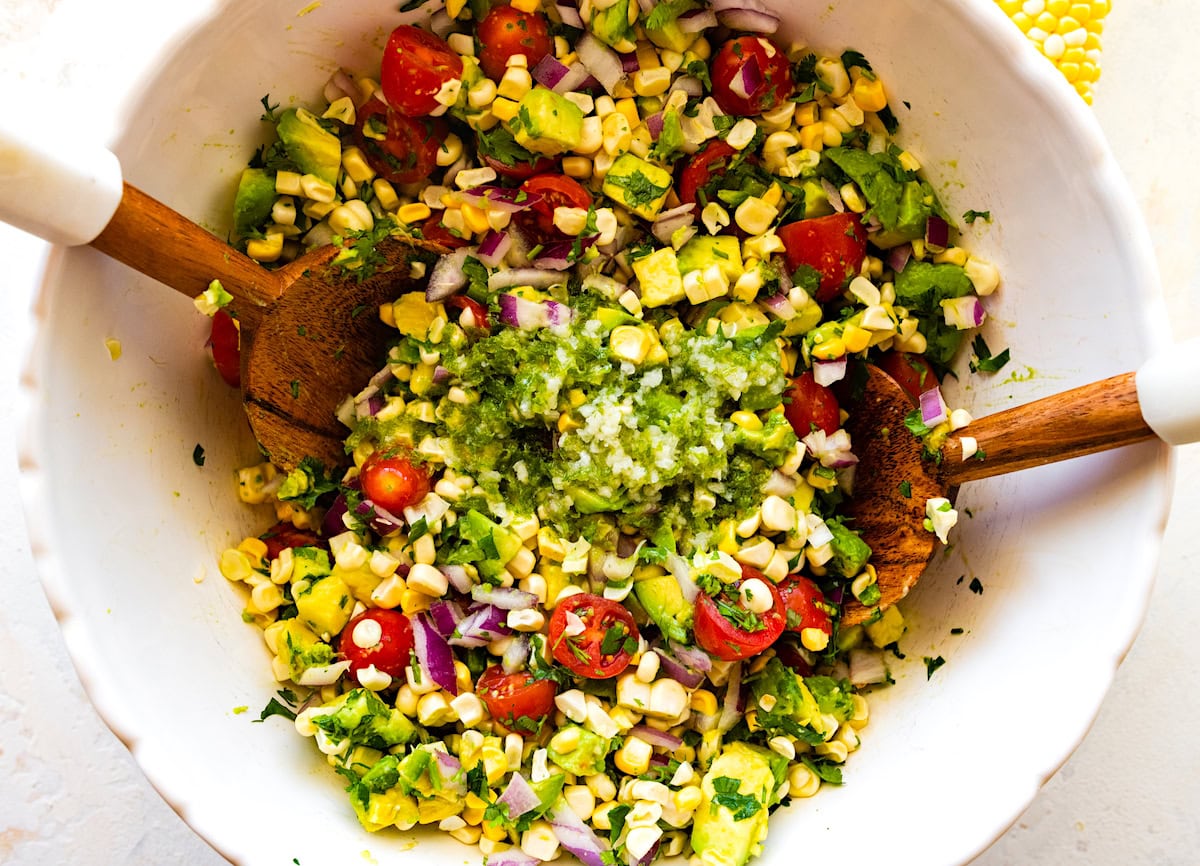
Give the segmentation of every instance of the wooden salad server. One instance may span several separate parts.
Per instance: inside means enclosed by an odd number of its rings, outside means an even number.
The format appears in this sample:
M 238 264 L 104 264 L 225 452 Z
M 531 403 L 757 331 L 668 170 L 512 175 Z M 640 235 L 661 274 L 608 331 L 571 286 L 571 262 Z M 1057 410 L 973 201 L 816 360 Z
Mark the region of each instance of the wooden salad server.
M 963 483 L 1158 438 L 1173 446 L 1200 440 L 1200 341 L 1196 338 L 1152 358 L 1136 373 L 1127 373 L 972 421 L 968 426 L 949 435 L 940 450 L 940 461 L 925 455 L 923 443 L 906 428 L 905 419 L 915 408 L 911 398 L 889 375 L 869 364 L 863 395 L 854 407 L 847 425 L 858 462 L 854 477 L 851 524 L 872 549 L 871 561 L 877 571 L 881 610 L 901 600 L 919 579 L 935 549 L 937 537 L 925 527 L 927 500 L 944 496 Z M 873 613 L 851 596 L 844 607 L 842 623 L 850 626 L 866 621 Z M 964 458 L 964 441 L 972 454 Z
M 47 140 L 35 132 L 0 126 L 0 219 L 53 243 L 75 246 L 88 245 L 191 298 L 201 294 L 215 278 L 235 298 L 229 307 L 240 327 L 243 402 L 252 431 L 271 461 L 289 470 L 310 454 L 331 466 L 348 462 L 342 443 L 348 431 L 335 417 L 336 408 L 348 395 L 358 392 L 384 364 L 387 341 L 396 335 L 379 319 L 378 306 L 425 284 L 412 273 L 413 262 L 429 265 L 448 250 L 435 244 L 389 236 L 375 247 L 387 264 L 364 280 L 330 265 L 338 250 L 330 246 L 317 249 L 271 271 L 122 179 L 121 166 L 113 153 L 65 139 Z

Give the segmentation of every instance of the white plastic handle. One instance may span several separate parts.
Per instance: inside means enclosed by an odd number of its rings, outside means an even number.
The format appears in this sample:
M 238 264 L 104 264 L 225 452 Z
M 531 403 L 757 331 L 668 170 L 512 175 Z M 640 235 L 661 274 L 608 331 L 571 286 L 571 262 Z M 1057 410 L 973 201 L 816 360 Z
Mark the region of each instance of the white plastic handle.
M 49 135 L 42 129 L 17 127 L 10 116 L 0 118 L 0 220 L 54 243 L 75 246 L 89 243 L 99 235 L 110 221 L 121 200 L 123 189 L 121 168 L 116 156 L 103 147 L 86 145 L 69 135 Z
M 1195 338 L 1166 349 L 1149 359 L 1137 372 L 1135 382 L 1143 418 L 1159 437 L 1172 446 L 1200 441 L 1200 338 Z

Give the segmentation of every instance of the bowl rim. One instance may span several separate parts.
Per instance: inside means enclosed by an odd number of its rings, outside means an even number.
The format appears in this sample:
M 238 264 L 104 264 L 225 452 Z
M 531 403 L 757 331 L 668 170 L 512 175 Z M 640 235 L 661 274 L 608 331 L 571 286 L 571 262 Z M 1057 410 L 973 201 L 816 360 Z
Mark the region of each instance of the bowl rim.
M 153 788 L 197 835 L 230 863 L 249 862 L 249 853 L 195 816 L 190 798 L 177 789 L 173 774 L 155 762 L 151 735 L 124 711 L 120 691 L 111 683 L 51 539 L 56 537 L 42 467 L 48 459 L 37 436 L 41 374 L 39 350 L 46 328 L 45 307 L 54 289 L 50 280 L 67 254 L 66 248 L 45 244 L 40 254 L 30 328 L 26 333 L 16 405 L 19 487 L 35 568 L 84 691 L 100 717 L 131 754 Z M 1087 147 L 1086 171 L 1113 214 L 1120 214 L 1127 232 L 1124 248 L 1142 275 L 1142 315 L 1134 322 L 1151 345 L 1169 343 L 1170 333 L 1153 245 L 1140 207 L 1107 142 L 1096 116 L 1060 74 L 1013 25 L 993 0 L 934 0 L 946 15 L 955 16 L 1007 60 L 1016 85 L 1038 97 Z M 1138 575 L 1145 589 L 1138 604 L 1110 626 L 1120 636 L 1111 647 L 1110 663 L 1093 696 L 1081 731 L 1064 741 L 1062 756 L 1031 772 L 1029 782 L 1015 806 L 997 816 L 992 830 L 973 847 L 965 845 L 957 864 L 968 864 L 996 842 L 1032 803 L 1044 784 L 1064 765 L 1090 732 L 1117 670 L 1128 653 L 1144 621 L 1156 580 L 1175 476 L 1175 450 L 1161 444 L 1148 485 L 1158 484 L 1158 520 L 1149 522 L 1146 533 L 1133 541 L 1142 567 Z M 187 14 L 177 18 L 155 52 L 148 54 L 130 90 L 118 100 L 113 136 L 119 132 L 129 111 L 153 85 L 150 75 L 191 36 L 194 23 L 210 21 L 225 0 L 198 0 Z

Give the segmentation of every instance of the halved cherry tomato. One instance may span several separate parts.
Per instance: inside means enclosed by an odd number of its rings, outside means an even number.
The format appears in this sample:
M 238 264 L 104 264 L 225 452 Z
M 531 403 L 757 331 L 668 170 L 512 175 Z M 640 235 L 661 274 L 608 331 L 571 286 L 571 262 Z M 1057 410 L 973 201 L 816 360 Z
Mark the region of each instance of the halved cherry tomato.
M 284 549 L 303 547 L 323 547 L 324 544 L 315 533 L 299 529 L 289 522 L 280 522 L 271 527 L 259 538 L 267 545 L 267 559 L 276 559 Z
M 549 157 L 537 157 L 536 161 L 532 162 L 515 161 L 511 166 L 506 164 L 498 158 L 488 155 L 483 155 L 481 160 L 496 171 L 498 175 L 516 180 L 525 180 L 537 174 L 552 172 L 557 170 L 557 160 Z
M 847 212 L 817 218 L 807 219 L 781 226 L 776 233 L 785 246 L 784 256 L 788 267 L 793 272 L 803 264 L 813 268 L 821 275 L 817 298 L 822 304 L 837 297 L 851 278 L 859 273 L 866 254 L 867 235 L 858 214 Z
M 839 404 L 836 396 L 830 388 L 817 384 L 811 371 L 806 370 L 794 379 L 791 388 L 786 392 L 784 400 L 784 414 L 798 437 L 805 437 L 815 428 L 822 431 L 827 435 L 831 435 L 838 430 L 841 425 Z
M 879 368 L 890 375 L 913 399 L 914 404 L 918 403 L 921 393 L 939 385 L 937 378 L 929 364 L 922 355 L 893 351 L 889 351 L 882 356 L 878 362 Z
M 710 654 L 722 660 L 733 661 L 748 658 L 761 652 L 775 642 L 783 632 L 786 622 L 784 605 L 779 593 L 768 578 L 756 569 L 742 565 L 742 579 L 726 589 L 717 599 L 703 592 L 697 598 L 694 615 L 694 631 L 697 644 Z M 737 590 L 742 581 L 756 578 L 768 586 L 772 599 L 772 608 L 760 614 L 752 614 L 742 606 Z M 722 612 L 722 608 L 730 612 L 741 611 L 750 625 L 745 626 L 735 623 Z
M 339 634 L 338 651 L 344 659 L 350 661 L 349 674 L 354 678 L 360 670 L 373 665 L 380 671 L 396 679 L 405 680 L 405 670 L 411 662 L 411 654 L 415 645 L 412 625 L 408 616 L 399 611 L 384 609 L 370 609 L 351 620 Z M 379 626 L 380 634 L 377 642 L 367 647 L 359 646 L 354 637 L 356 626 L 365 621 L 373 621 Z
M 214 364 L 221 378 L 232 387 L 240 387 L 240 334 L 237 324 L 231 315 L 223 309 L 219 309 L 212 318 L 209 342 Z
M 399 25 L 390 34 L 382 59 L 380 82 L 385 99 L 396 112 L 413 117 L 428 115 L 441 106 L 435 97 L 447 82 L 460 78 L 462 74 L 462 61 L 458 54 L 440 37 L 411 25 Z
M 562 233 L 556 228 L 553 221 L 555 207 L 570 207 L 588 209 L 592 203 L 592 197 L 584 187 L 574 180 L 564 175 L 543 174 L 530 177 L 521 184 L 521 189 L 528 193 L 537 194 L 541 198 L 526 211 L 522 212 L 522 216 L 532 213 L 534 226 L 546 237 L 561 237 Z
M 440 118 L 408 117 L 383 105 L 378 99 L 373 98 L 358 109 L 354 139 L 375 171 L 391 183 L 406 184 L 427 178 L 436 167 L 437 151 L 448 132 L 448 125 Z
M 421 224 L 421 236 L 426 240 L 454 249 L 469 245 L 470 240 L 454 234 L 442 224 L 440 212 L 435 212 Z
M 777 587 L 786 607 L 787 630 L 799 633 L 808 628 L 818 628 L 827 635 L 832 635 L 832 618 L 823 605 L 827 604 L 825 597 L 817 585 L 809 579 L 800 575 L 790 575 Z
M 523 735 L 531 732 L 537 723 L 553 711 L 557 687 L 552 679 L 535 679 L 528 671 L 506 674 L 501 665 L 493 665 L 485 670 L 477 682 L 476 693 L 486 706 L 492 718 L 514 731 Z M 528 719 L 530 723 L 523 723 L 521 719 Z
M 681 174 L 678 189 L 678 195 L 682 204 L 697 203 L 697 192 L 706 187 L 715 178 L 720 178 L 729 166 L 732 159 L 738 152 L 732 146 L 721 140 L 712 140 L 688 159 Z
M 553 41 L 550 35 L 546 17 L 539 12 L 529 13 L 521 11 L 509 5 L 494 5 L 477 27 L 477 41 L 480 46 L 479 60 L 481 68 L 488 77 L 497 81 L 504 75 L 508 58 L 520 54 L 525 55 L 527 68 L 532 70 L 540 60 L 553 51 Z
M 396 515 L 423 499 L 430 491 L 430 481 L 428 475 L 424 469 L 413 464 L 407 457 L 390 455 L 386 452 L 377 452 L 369 457 L 362 467 L 360 474 L 363 494 L 375 504 Z
M 639 639 L 639 632 L 630 612 L 617 602 L 590 593 L 577 593 L 558 603 L 551 619 L 549 636 L 554 658 L 576 674 L 589 679 L 606 679 L 621 673 L 629 664 Z M 569 634 L 568 612 L 579 619 L 583 627 L 579 633 Z
M 469 311 L 474 319 L 475 327 L 484 330 L 490 330 L 490 321 L 487 308 L 483 304 L 463 295 L 455 295 L 445 301 L 446 305 L 466 312 Z
M 728 114 L 745 116 L 761 114 L 778 108 L 791 96 L 793 88 L 790 64 L 782 48 L 766 37 L 742 36 L 723 43 L 712 63 L 711 74 L 713 96 L 723 111 Z

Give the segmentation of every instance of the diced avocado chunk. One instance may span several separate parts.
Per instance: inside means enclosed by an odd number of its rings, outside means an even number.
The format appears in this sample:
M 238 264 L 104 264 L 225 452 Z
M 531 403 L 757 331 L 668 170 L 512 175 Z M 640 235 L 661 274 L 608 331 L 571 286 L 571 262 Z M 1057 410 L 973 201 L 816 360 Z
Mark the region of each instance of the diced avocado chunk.
M 705 866 L 743 866 L 759 848 L 767 832 L 768 808 L 772 803 L 778 786 L 777 766 L 781 761 L 786 772 L 786 760 L 763 749 L 737 742 L 725 746 L 722 751 L 713 761 L 701 784 L 702 800 L 695 812 L 691 841 L 695 852 Z
M 845 526 L 841 520 L 831 519 L 825 522 L 833 536 L 831 544 L 833 556 L 828 565 L 835 573 L 847 578 L 856 577 L 863 569 L 871 555 L 871 549 L 862 539 L 858 533 Z
M 384 750 L 410 741 L 416 734 L 416 727 L 400 711 L 389 707 L 375 694 L 359 687 L 347 693 L 333 712 L 314 717 L 313 724 L 327 734 L 335 743 L 347 739 L 353 744 Z
M 572 500 L 576 510 L 583 514 L 592 514 L 619 510 L 627 504 L 627 500 L 621 496 L 605 497 L 585 487 L 576 484 L 565 486 L 564 491 Z
M 506 564 L 522 549 L 523 543 L 519 535 L 512 530 L 497 524 L 476 510 L 472 509 L 461 520 L 460 534 L 465 539 L 478 545 L 485 558 L 476 563 L 480 574 L 486 578 L 498 577 Z
M 319 635 L 337 635 L 350 620 L 355 603 L 351 590 L 340 577 L 328 576 L 315 581 L 305 590 L 296 594 L 295 601 L 299 619 Z
M 592 316 L 601 324 L 601 333 L 607 333 L 620 326 L 635 326 L 639 325 L 639 320 L 622 309 L 611 307 L 598 307 Z
M 331 573 L 331 568 L 328 554 L 324 549 L 313 547 L 293 548 L 293 567 L 291 579 L 293 583 L 304 579 L 325 577 Z
M 820 182 L 810 179 L 803 182 L 802 187 L 804 194 L 804 219 L 813 218 L 833 214 L 835 209 L 830 205 L 828 194 Z
M 248 168 L 243 170 L 239 181 L 234 204 L 234 234 L 238 237 L 244 237 L 265 223 L 270 216 L 277 197 L 274 174 L 264 169 L 256 168 Z
M 604 762 L 611 743 L 608 739 L 577 725 L 564 725 L 559 731 L 555 738 L 568 730 L 573 729 L 579 732 L 578 746 L 565 754 L 554 749 L 555 739 L 551 740 L 547 748 L 548 759 L 565 771 L 580 776 L 593 775 L 604 771 Z
M 635 581 L 634 590 L 638 600 L 646 612 L 666 637 L 677 642 L 686 643 L 693 614 L 693 607 L 684 598 L 681 587 L 673 575 L 668 574 Z
M 349 789 L 352 805 L 361 824 L 369 832 L 375 832 L 393 826 L 402 829 L 409 829 L 417 823 L 419 815 L 416 799 L 394 788 L 381 793 L 374 793 L 360 781 Z
M 602 189 L 605 194 L 635 214 L 652 221 L 661 210 L 672 185 L 672 175 L 666 170 L 630 153 L 624 153 L 616 159 L 605 177 Z
M 589 28 L 598 39 L 618 51 L 627 52 L 634 50 L 636 33 L 631 24 L 629 18 L 631 0 L 618 0 L 612 5 L 593 13 Z
M 903 186 L 899 202 L 897 219 L 894 227 L 888 228 L 876 233 L 872 238 L 872 242 L 884 249 L 894 247 L 906 242 L 924 238 L 928 218 L 934 213 L 930 203 L 926 202 L 927 192 L 919 181 L 908 181 Z
M 698 38 L 700 32 L 686 33 L 681 30 L 676 19 L 668 22 L 662 27 L 653 28 L 648 26 L 645 27 L 646 36 L 655 46 L 680 53 L 685 52 Z
M 330 184 L 336 184 L 341 164 L 341 144 L 339 138 L 322 127 L 315 117 L 305 109 L 288 109 L 281 114 L 277 127 L 277 133 L 290 159 L 306 174 L 312 174 Z
M 731 236 L 697 236 L 686 243 L 678 252 L 679 271 L 682 275 L 697 270 L 702 270 L 716 263 L 728 281 L 733 284 L 744 271 L 739 238 Z
M 531 152 L 549 156 L 554 156 L 579 146 L 582 140 L 583 128 L 583 114 L 579 107 L 562 96 L 540 85 L 534 87 L 521 99 L 516 116 L 510 124 L 515 141 Z
M 318 667 L 330 664 L 333 660 L 333 650 L 331 646 L 321 641 L 316 634 L 298 619 L 283 620 L 281 632 L 277 639 L 277 646 L 281 647 L 279 653 L 288 664 L 291 677 L 296 681 L 309 667 Z
M 647 308 L 664 306 L 677 303 L 683 300 L 686 296 L 675 250 L 665 247 L 634 261 L 631 266 L 640 283 L 642 305 Z
M 880 619 L 864 626 L 867 635 L 876 647 L 883 648 L 899 640 L 904 634 L 906 627 L 902 614 L 897 607 L 892 606 L 883 610 Z

